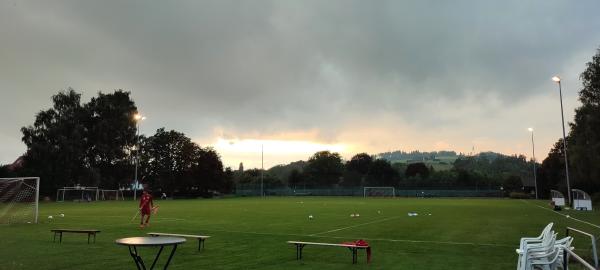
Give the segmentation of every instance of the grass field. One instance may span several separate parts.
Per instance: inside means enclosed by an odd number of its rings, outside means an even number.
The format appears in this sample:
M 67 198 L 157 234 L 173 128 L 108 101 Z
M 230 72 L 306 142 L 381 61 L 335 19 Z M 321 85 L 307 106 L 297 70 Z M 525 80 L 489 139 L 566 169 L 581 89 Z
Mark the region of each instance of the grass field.
M 136 208 L 136 201 L 82 203 L 41 203 L 40 208 L 41 224 L 0 225 L 0 269 L 135 269 L 126 247 L 114 245 L 114 239 L 132 236 L 142 236 L 149 231 L 211 235 L 204 250 L 198 253 L 196 241 L 189 241 L 178 248 L 170 269 L 424 269 L 516 269 L 516 249 L 521 236 L 536 236 L 547 223 L 554 222 L 556 231 L 563 237 L 565 226 L 571 226 L 600 236 L 600 212 L 563 211 L 558 214 L 547 209 L 545 202 L 501 199 L 379 199 L 315 197 L 286 197 L 282 198 L 241 198 L 198 200 L 179 200 L 157 201 L 161 209 L 153 219 L 151 227 L 141 231 L 131 220 Z M 359 263 L 352 266 L 350 253 L 346 249 L 308 246 L 304 250 L 303 261 L 295 260 L 295 248 L 284 242 L 288 240 L 339 242 L 365 239 L 373 248 L 373 260 L 368 266 L 363 252 L 359 253 Z M 51 228 L 85 228 L 102 230 L 95 244 L 87 244 L 85 235 L 65 234 L 62 244 L 52 242 Z M 585 253 L 589 247 L 589 240 L 578 236 L 575 241 L 576 252 Z M 156 248 L 141 248 L 142 257 L 147 260 L 154 256 Z M 418 212 L 418 217 L 408 217 L 407 212 Z M 576 220 L 572 217 L 597 224 L 593 226 Z M 359 213 L 361 217 L 351 218 L 350 213 Z M 55 216 L 53 220 L 46 219 L 50 215 Z M 559 214 L 569 214 L 571 219 Z M 64 212 L 64 219 L 58 216 Z

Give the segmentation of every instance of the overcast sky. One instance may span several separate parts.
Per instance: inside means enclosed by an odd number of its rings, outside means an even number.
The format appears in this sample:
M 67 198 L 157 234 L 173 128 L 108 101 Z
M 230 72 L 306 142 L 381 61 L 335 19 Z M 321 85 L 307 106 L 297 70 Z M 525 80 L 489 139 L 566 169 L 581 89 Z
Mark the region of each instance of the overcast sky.
M 99 91 L 108 92 L 118 89 L 130 91 L 139 109 L 148 118 L 141 124 L 141 132 L 150 135 L 159 127 L 181 131 L 202 146 L 215 146 L 227 165 L 236 167 L 242 161 L 246 167 L 260 166 L 260 144 L 264 145 L 265 167 L 309 157 L 312 152 L 321 149 L 338 150 L 346 158 L 363 151 L 373 154 L 390 150 L 454 150 L 459 152 L 484 151 L 531 155 L 530 126 L 535 129 L 537 159 L 542 160 L 561 135 L 560 106 L 557 86 L 549 79 L 557 73 L 562 77 L 566 121 L 571 121 L 580 87 L 579 76 L 600 45 L 600 0 L 558 1 L 549 0 L 527 1 L 306 1 L 243 1 L 45 1 L 0 0 L 0 163 L 10 163 L 27 150 L 21 140 L 20 127 L 32 124 L 36 113 L 51 106 L 50 96 L 70 86 L 83 94 L 85 103 Z

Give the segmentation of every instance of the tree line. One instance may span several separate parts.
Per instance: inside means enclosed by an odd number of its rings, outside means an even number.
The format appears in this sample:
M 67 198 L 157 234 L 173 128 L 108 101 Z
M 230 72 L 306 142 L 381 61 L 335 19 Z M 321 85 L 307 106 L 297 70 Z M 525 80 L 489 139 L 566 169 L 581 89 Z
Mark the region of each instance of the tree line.
M 284 165 L 275 166 L 261 175 L 259 170 L 235 171 L 235 177 L 238 184 L 258 186 L 262 182 L 268 188 L 274 188 L 289 187 L 295 189 L 360 187 L 365 186 L 390 186 L 405 189 L 467 189 L 519 191 L 523 191 L 523 179 L 533 182 L 533 161 L 527 161 L 524 156 L 507 156 L 499 154 L 482 153 L 475 156 L 460 156 L 455 160 L 451 169 L 447 170 L 436 170 L 433 166 L 420 162 L 409 163 L 391 162 L 385 159 L 365 153 L 358 153 L 345 162 L 339 154 L 326 151 L 316 153 L 306 161 L 299 161 Z
M 18 166 L 6 165 L 0 167 L 0 177 L 10 177 L 28 175 L 41 176 L 40 193 L 44 195 L 53 195 L 58 188 L 77 185 L 98 187 L 106 189 L 131 189 L 134 178 L 135 163 L 138 159 L 139 180 L 142 184 L 156 191 L 185 195 L 205 195 L 210 191 L 231 192 L 233 185 L 233 174 L 230 168 L 224 168 L 220 157 L 216 151 L 209 147 L 201 147 L 180 132 L 160 128 L 151 136 L 136 135 L 136 120 L 137 108 L 128 91 L 118 90 L 108 94 L 100 92 L 87 103 L 81 103 L 81 94 L 70 88 L 52 96 L 53 107 L 37 113 L 33 124 L 22 128 L 22 141 L 27 145 L 27 152 L 19 159 Z
M 153 189 L 184 196 L 198 196 L 216 192 L 231 193 L 237 184 L 256 184 L 261 182 L 270 187 L 308 187 L 393 186 L 404 188 L 446 188 L 503 189 L 509 191 L 524 191 L 525 182 L 531 182 L 533 161 L 529 161 L 523 156 L 508 156 L 486 153 L 470 156 L 459 155 L 449 170 L 438 170 L 417 160 L 435 160 L 436 154 L 457 155 L 451 151 L 434 152 L 389 152 L 373 156 L 361 152 L 345 162 L 339 154 L 326 151 L 314 153 L 308 160 L 273 167 L 267 171 L 224 168 L 219 154 L 212 148 L 199 146 L 181 132 L 160 128 L 151 136 L 136 135 L 136 107 L 128 91 L 118 90 L 107 94 L 100 92 L 87 103 L 81 103 L 81 95 L 71 88 L 52 96 L 53 107 L 38 112 L 33 123 L 21 129 L 27 150 L 16 166 L 8 165 L 0 166 L 0 177 L 31 175 L 41 177 L 41 194 L 52 195 L 58 188 L 77 184 L 111 189 L 131 187 L 135 162 L 139 165 L 139 180 Z M 566 142 L 572 188 L 579 188 L 591 193 L 600 193 L 600 48 L 580 76 L 583 87 L 578 93 L 581 106 L 577 108 L 566 141 L 559 139 L 538 168 L 538 192 L 542 198 L 548 196 L 550 188 L 566 192 L 563 146 Z M 386 154 L 393 159 L 410 159 L 411 163 L 391 162 L 386 159 Z

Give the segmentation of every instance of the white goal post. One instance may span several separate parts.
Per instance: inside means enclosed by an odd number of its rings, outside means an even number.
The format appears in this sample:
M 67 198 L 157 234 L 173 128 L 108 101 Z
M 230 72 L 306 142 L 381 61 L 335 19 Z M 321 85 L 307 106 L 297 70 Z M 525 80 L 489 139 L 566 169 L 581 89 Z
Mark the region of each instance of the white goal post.
M 393 187 L 364 187 L 364 191 L 363 191 L 365 199 L 367 197 L 395 197 L 395 188 Z
M 95 201 L 99 200 L 100 193 L 100 189 L 97 187 L 87 187 L 78 185 L 73 187 L 64 187 L 57 190 L 56 201 L 59 202 L 63 202 L 66 200 L 71 200 L 80 202 L 89 201 Z
M 0 178 L 0 224 L 27 223 L 38 223 L 39 201 L 39 195 L 40 177 L 17 177 L 15 178 Z

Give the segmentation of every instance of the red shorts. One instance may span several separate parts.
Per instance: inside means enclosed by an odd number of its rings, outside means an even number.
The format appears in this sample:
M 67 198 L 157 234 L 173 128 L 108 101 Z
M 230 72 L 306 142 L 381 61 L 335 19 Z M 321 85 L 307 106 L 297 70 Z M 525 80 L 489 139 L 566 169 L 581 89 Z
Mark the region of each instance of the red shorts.
M 141 214 L 144 215 L 150 215 L 151 213 L 151 208 L 147 207 L 145 207 L 141 209 Z

